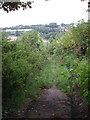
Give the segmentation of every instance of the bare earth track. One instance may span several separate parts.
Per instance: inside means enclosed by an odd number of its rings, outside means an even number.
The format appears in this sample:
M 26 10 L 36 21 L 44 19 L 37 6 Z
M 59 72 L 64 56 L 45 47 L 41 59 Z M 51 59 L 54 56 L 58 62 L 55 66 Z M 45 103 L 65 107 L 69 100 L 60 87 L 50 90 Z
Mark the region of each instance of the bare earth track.
M 75 95 L 72 96 L 72 101 L 71 98 L 66 95 L 66 93 L 65 93 L 61 90 L 60 90 L 55 86 L 52 87 L 48 89 L 44 89 L 40 95 L 40 97 L 35 101 L 31 101 L 31 99 L 29 98 L 27 99 L 25 104 L 20 108 L 16 114 L 9 116 L 9 118 L 57 118 L 61 119 L 72 118 L 70 119 L 74 118 L 78 119 L 79 118 L 87 120 L 88 119 L 87 114 L 87 109 L 85 108 L 83 108 L 83 102 L 81 100 L 81 96 L 79 96 L 77 92 L 74 92 Z
M 17 117 L 24 118 L 71 118 L 71 105 L 69 99 L 65 93 L 63 91 L 59 90 L 54 86 L 52 88 L 48 89 L 44 89 L 44 90 L 41 94 L 39 99 L 36 101 L 35 101 L 28 105 L 25 111 L 22 112 L 24 113 L 19 114 L 19 116 Z

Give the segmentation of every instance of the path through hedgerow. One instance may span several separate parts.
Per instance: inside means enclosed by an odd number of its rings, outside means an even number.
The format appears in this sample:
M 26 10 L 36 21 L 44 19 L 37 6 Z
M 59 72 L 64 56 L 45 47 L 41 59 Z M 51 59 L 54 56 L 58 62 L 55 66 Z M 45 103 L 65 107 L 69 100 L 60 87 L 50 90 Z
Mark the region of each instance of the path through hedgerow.
M 69 118 L 78 117 L 77 110 L 74 105 L 74 101 L 71 101 L 71 99 L 68 94 L 71 92 L 70 85 L 72 82 L 69 80 L 70 74 L 67 69 L 66 66 L 62 66 L 61 64 L 57 63 L 55 59 L 52 60 L 50 59 L 48 64 L 47 64 L 45 69 L 43 70 L 41 74 L 42 74 L 41 78 L 39 78 L 40 82 L 41 82 L 42 92 L 41 92 L 36 100 L 31 100 L 29 97 L 28 100 L 26 103 L 28 105 L 23 105 L 23 107 L 19 110 L 18 111 L 14 117 L 23 118 Z M 66 90 L 67 92 L 65 92 L 65 88 Z M 79 99 L 78 97 L 78 101 L 79 103 Z M 75 96 L 77 94 L 76 92 Z
M 54 118 L 52 117 L 59 118 L 70 118 L 71 116 L 71 108 L 69 99 L 65 93 L 63 91 L 59 90 L 54 86 L 52 88 L 48 89 L 43 89 L 45 90 L 41 93 L 40 97 L 37 101 L 33 102 L 33 104 L 28 106 L 25 112 L 23 117 L 28 118 Z
M 60 90 L 56 88 L 58 87 L 54 86 L 49 89 L 44 89 L 40 96 L 40 98 L 35 101 L 31 102 L 28 105 L 24 111 L 23 110 L 19 112 L 18 113 L 18 117 L 23 118 L 70 118 L 72 117 L 71 114 L 72 116 L 71 111 L 72 113 L 71 108 L 71 104 L 69 99 L 67 95 L 61 90 Z

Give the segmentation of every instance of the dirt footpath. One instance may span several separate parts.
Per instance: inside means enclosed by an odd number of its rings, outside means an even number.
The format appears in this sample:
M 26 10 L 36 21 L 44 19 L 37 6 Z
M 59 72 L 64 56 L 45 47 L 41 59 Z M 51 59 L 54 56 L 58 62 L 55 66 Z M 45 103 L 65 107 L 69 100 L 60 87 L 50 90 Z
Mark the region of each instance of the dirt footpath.
M 39 99 L 36 101 L 32 102 L 32 104 L 28 105 L 28 106 L 24 112 L 23 110 L 23 114 L 19 116 L 21 116 L 23 118 L 72 118 L 71 113 L 71 107 L 69 99 L 65 93 L 63 91 L 59 90 L 54 86 L 52 88 L 48 89 L 44 89 L 44 90 L 41 94 Z

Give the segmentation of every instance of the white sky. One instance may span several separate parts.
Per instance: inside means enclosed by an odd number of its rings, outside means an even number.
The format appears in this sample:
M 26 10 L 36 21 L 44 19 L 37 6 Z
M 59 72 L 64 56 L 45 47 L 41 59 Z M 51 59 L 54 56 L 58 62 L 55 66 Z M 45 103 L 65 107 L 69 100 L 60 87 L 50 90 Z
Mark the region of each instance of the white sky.
M 43 24 L 49 24 L 51 22 L 55 22 L 59 24 L 64 23 L 70 23 L 74 22 L 75 23 L 81 19 L 84 19 L 86 22 L 88 18 L 88 13 L 86 12 L 88 4 L 87 5 L 87 1 L 83 2 L 80 1 L 82 0 L 51 0 L 47 1 L 43 0 L 32 0 L 35 2 L 32 5 L 32 9 L 29 9 L 29 8 L 23 11 L 22 9 L 21 9 L 17 11 L 13 11 L 9 13 L 4 12 L 6 11 L 0 10 L 0 27 L 6 27 L 18 25 L 22 25 L 20 24 L 26 25 Z

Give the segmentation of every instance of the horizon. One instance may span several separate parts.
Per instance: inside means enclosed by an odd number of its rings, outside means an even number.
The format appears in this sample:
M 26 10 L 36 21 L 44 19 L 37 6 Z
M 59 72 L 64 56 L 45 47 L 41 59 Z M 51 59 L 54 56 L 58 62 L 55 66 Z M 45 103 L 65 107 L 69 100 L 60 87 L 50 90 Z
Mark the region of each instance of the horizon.
M 13 27 L 26 26 L 31 26 L 35 25 L 33 26 L 41 25 L 45 25 L 43 26 L 51 24 L 49 23 L 47 24 L 38 24 L 26 25 L 19 24 L 19 25 L 12 26 L 6 27 L 1 27 L 4 28 L 9 28 Z M 63 23 L 58 24 L 59 23 L 54 22 L 50 22 L 52 23 L 56 23 L 58 26 L 62 24 Z M 64 23 L 63 24 L 67 25 L 68 24 L 69 25 L 73 23 Z M 79 23 L 77 22 L 78 23 L 74 23 L 75 24 Z M 27 27 L 26 29 L 28 29 Z

